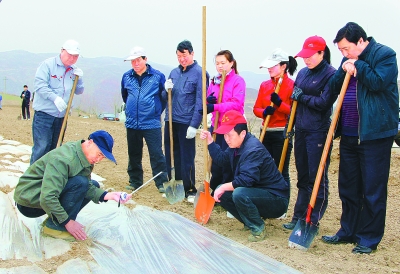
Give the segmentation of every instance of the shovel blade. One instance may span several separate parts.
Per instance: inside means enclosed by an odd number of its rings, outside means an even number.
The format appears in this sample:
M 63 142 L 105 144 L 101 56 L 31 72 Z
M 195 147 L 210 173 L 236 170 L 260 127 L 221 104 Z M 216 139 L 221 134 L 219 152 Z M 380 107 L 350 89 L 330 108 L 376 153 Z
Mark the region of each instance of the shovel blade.
M 198 201 L 200 197 L 200 193 L 203 192 L 204 192 L 204 185 L 202 182 L 198 188 L 197 187 L 197 191 L 194 201 L 194 208 L 196 208 Z
M 185 193 L 184 189 L 183 182 L 182 180 L 178 180 L 172 179 L 168 182 L 163 184 L 167 201 L 171 204 L 176 204 L 174 203 L 181 202 L 185 197 Z
M 297 249 L 306 251 L 311 245 L 311 244 L 318 233 L 319 227 L 305 221 L 306 220 L 301 220 L 299 219 L 296 224 L 289 238 L 289 242 L 288 244 L 290 248 L 295 248 Z
M 195 216 L 198 221 L 202 224 L 206 224 L 208 221 L 213 209 L 215 202 L 214 198 L 211 195 L 209 191 L 209 182 L 205 181 L 204 182 L 204 192 L 200 192 L 199 197 L 197 204 L 195 208 Z

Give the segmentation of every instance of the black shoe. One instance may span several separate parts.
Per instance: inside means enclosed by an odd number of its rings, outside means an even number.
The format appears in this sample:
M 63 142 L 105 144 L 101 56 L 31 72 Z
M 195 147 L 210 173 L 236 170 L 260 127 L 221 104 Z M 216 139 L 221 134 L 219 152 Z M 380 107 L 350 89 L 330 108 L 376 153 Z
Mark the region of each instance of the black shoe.
M 353 243 L 350 241 L 348 241 L 340 238 L 336 235 L 332 235 L 334 236 L 322 236 L 322 241 L 328 244 L 342 244 Z
M 293 222 L 286 223 L 282 225 L 282 227 L 288 230 L 293 230 L 296 225 L 297 221 L 295 222 L 291 221 Z
M 185 197 L 186 198 L 188 198 L 190 196 L 196 196 L 197 192 L 197 191 L 190 190 L 186 192 Z
M 357 245 L 354 249 L 353 247 L 352 253 L 357 254 L 371 254 L 373 251 L 374 250 L 370 248 L 365 246 L 359 245 Z

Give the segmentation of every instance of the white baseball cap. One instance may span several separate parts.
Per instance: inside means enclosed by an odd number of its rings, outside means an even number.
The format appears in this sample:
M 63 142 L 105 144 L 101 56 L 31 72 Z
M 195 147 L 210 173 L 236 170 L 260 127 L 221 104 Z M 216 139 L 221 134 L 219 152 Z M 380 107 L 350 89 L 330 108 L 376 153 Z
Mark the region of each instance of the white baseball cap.
M 261 63 L 260 68 L 269 68 L 273 67 L 281 62 L 285 61 L 289 61 L 289 57 L 287 53 L 281 49 L 279 48 L 278 48 L 273 51 L 272 55 L 268 57 Z
M 80 53 L 80 47 L 78 42 L 74 40 L 68 40 L 63 44 L 62 49 L 66 50 L 69 54 L 74 55 L 79 55 Z
M 142 56 L 146 56 L 146 52 L 145 52 L 144 48 L 137 46 L 133 48 L 130 52 L 130 55 L 123 61 L 130 61 Z

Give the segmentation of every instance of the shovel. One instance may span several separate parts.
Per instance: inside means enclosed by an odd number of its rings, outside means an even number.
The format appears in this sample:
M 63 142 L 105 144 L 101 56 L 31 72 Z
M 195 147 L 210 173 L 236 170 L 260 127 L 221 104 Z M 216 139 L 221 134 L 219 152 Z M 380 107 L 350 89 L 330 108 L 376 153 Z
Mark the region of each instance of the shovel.
M 66 126 L 70 110 L 72 104 L 73 98 L 75 92 L 79 77 L 78 75 L 75 75 L 75 79 L 73 85 L 70 95 L 68 103 L 62 125 L 58 140 L 57 145 L 57 147 L 61 146 L 61 144 L 63 140 L 66 128 Z
M 267 115 L 264 121 L 264 123 L 262 131 L 259 138 L 260 142 L 263 142 L 263 140 L 265 136 L 266 130 L 268 126 L 271 116 L 272 115 Z M 278 94 L 279 93 L 280 87 L 283 81 L 284 74 L 282 71 L 282 74 L 281 74 L 274 92 Z M 272 102 L 271 101 L 270 106 L 274 106 L 274 103 Z
M 202 224 L 206 224 L 208 221 L 214 206 L 215 200 L 211 195 L 209 189 L 209 180 L 208 159 L 207 138 L 204 141 L 204 175 L 205 179 L 203 185 L 204 183 L 204 191 L 198 190 L 199 196 L 197 203 L 195 207 L 195 216 L 198 221 Z M 203 50 L 202 57 L 203 55 L 202 70 L 202 87 L 203 91 L 202 95 L 203 105 L 203 129 L 207 131 L 207 118 L 206 95 L 206 70 L 205 72 L 206 64 L 206 8 L 207 7 L 203 6 Z
M 337 104 L 328 133 L 321 159 L 315 181 L 312 193 L 308 207 L 306 216 L 306 220 L 299 219 L 296 224 L 289 238 L 289 247 L 296 248 L 302 250 L 307 250 L 318 233 L 318 226 L 317 226 L 311 222 L 311 215 L 314 208 L 317 195 L 325 165 L 329 150 L 333 137 L 343 101 L 348 85 L 350 78 L 350 74 L 347 73 L 345 78 L 339 95 Z
M 294 119 L 297 107 L 297 101 L 293 101 L 289 120 L 287 129 L 286 130 L 286 134 L 281 156 L 279 165 L 278 169 L 282 174 L 284 163 L 286 158 L 287 150 L 291 133 L 293 127 Z
M 167 201 L 171 204 L 174 204 L 181 201 L 185 198 L 185 192 L 183 182 L 182 180 L 175 180 L 174 154 L 173 139 L 172 115 L 172 89 L 168 89 L 168 95 L 169 125 L 170 147 L 171 169 L 171 178 L 169 182 L 163 184 Z

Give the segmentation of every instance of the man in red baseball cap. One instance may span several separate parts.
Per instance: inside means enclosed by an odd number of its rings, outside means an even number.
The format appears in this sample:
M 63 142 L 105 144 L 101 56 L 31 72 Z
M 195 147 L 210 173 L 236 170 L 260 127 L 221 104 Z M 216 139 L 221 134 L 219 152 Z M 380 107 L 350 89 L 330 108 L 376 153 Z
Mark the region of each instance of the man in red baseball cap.
M 252 231 L 247 240 L 252 242 L 256 242 L 264 240 L 266 236 L 264 221 L 265 218 L 277 218 L 287 211 L 290 190 L 289 185 L 283 178 L 276 166 L 273 159 L 262 143 L 255 136 L 248 132 L 247 125 L 247 121 L 241 113 L 235 110 L 230 110 L 223 115 L 220 127 L 215 132 L 223 135 L 229 147 L 224 151 L 214 142 L 210 132 L 203 130 L 200 135 L 200 139 L 206 139 L 208 144 L 208 149 L 213 162 L 220 166 L 230 165 L 233 174 L 231 174 L 233 179 L 231 182 L 222 182 L 214 192 L 214 199 L 225 209 L 229 212 L 238 220 L 244 224 L 245 229 Z

